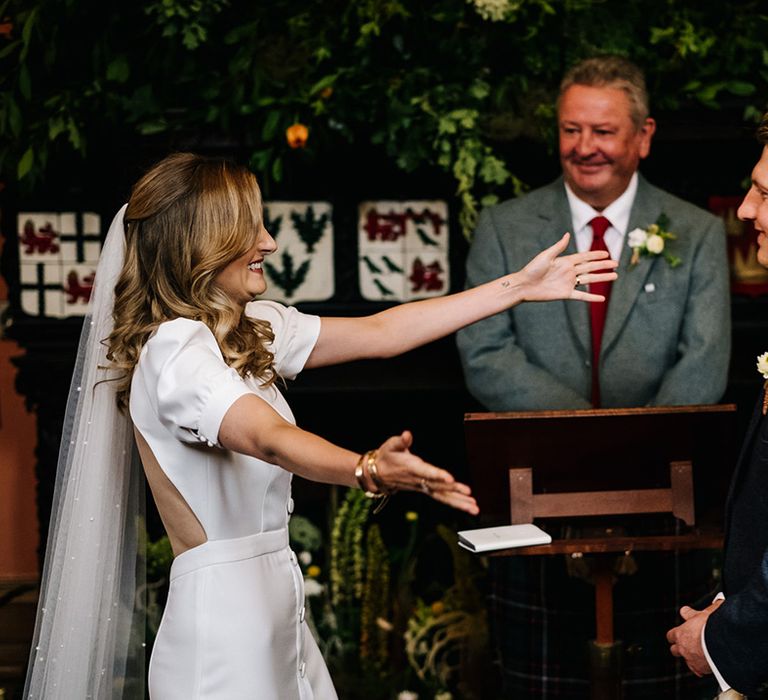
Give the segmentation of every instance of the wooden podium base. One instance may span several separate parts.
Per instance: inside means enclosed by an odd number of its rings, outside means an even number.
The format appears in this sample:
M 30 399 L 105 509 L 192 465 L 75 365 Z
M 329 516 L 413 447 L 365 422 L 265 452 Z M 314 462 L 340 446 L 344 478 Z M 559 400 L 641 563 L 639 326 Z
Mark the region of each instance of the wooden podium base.
M 548 545 L 540 545 L 488 552 L 488 556 L 548 556 L 564 554 L 581 554 L 590 557 L 592 578 L 595 586 L 595 619 L 596 639 L 589 642 L 590 675 L 591 681 L 591 700 L 622 700 L 623 644 L 614 638 L 613 601 L 613 588 L 616 578 L 613 565 L 616 554 L 637 551 L 685 551 L 703 549 L 721 549 L 723 541 L 723 536 L 696 532 L 680 535 L 623 537 L 610 535 L 610 529 L 603 538 L 577 538 L 565 540 L 554 540 Z
M 590 672 L 590 700 L 621 700 L 623 696 L 622 684 L 623 668 L 623 646 L 620 641 L 607 644 L 601 644 L 595 641 L 590 641 L 589 646 Z

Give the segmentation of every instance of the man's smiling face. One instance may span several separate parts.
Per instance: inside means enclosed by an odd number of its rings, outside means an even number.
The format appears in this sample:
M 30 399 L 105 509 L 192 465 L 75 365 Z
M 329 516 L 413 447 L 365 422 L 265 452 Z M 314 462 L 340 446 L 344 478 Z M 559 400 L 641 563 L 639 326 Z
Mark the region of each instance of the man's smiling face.
M 630 100 L 623 89 L 612 87 L 594 87 L 576 84 L 569 87 L 561 97 L 558 111 L 560 160 L 566 182 L 577 196 L 599 210 L 605 208 L 625 191 L 641 159 L 648 155 L 656 123 L 650 118 L 639 126 L 632 121 Z

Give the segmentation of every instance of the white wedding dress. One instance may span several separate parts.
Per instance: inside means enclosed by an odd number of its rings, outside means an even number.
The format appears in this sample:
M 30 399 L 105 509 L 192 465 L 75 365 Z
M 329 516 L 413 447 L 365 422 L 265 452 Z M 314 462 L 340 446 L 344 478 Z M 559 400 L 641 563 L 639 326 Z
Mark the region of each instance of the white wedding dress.
M 216 446 L 219 428 L 227 409 L 244 394 L 253 393 L 265 400 L 288 421 L 295 422 L 289 406 L 275 384 L 265 388 L 252 379 L 244 379 L 225 363 L 212 333 L 203 323 L 181 318 L 161 324 L 143 349 L 132 380 L 130 410 L 145 469 L 163 521 L 175 540 L 192 546 L 175 558 L 171 570 L 169 595 L 149 666 L 149 689 L 152 700 L 325 700 L 337 698 L 328 670 L 304 619 L 305 615 L 302 571 L 288 544 L 287 524 L 292 510 L 291 473 L 275 465 Z M 249 303 L 246 313 L 271 322 L 274 333 L 275 370 L 282 377 L 292 379 L 303 367 L 317 339 L 321 320 L 271 302 Z

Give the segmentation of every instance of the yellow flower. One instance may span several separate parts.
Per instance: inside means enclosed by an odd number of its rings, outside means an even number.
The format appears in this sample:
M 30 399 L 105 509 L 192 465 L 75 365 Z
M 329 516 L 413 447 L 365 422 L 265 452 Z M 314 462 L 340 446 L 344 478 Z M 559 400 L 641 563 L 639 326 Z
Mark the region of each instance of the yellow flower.
M 320 575 L 321 571 L 320 567 L 316 565 L 310 565 L 307 570 L 307 575 L 312 578 L 316 578 Z
M 309 132 L 308 127 L 300 123 L 294 123 L 286 129 L 286 140 L 291 148 L 303 148 L 307 143 Z
M 435 601 L 431 606 L 431 610 L 434 615 L 438 616 L 445 612 L 445 604 L 441 601 Z
M 406 520 L 410 522 L 414 522 L 418 520 L 418 513 L 414 511 L 406 511 L 405 516 Z

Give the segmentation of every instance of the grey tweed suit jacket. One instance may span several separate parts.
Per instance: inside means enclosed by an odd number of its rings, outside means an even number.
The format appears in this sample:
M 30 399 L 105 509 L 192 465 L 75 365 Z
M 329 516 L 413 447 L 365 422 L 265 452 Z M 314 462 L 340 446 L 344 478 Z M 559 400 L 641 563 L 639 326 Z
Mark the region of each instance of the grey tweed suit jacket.
M 619 278 L 613 284 L 603 336 L 600 363 L 601 400 L 604 407 L 701 404 L 718 402 L 725 390 L 730 352 L 730 303 L 724 226 L 719 218 L 651 185 L 641 175 L 627 230 L 649 227 L 664 213 L 677 240 L 667 242 L 668 250 L 682 259 L 682 266 L 672 269 L 663 257 L 642 257 L 636 266 L 630 266 L 631 250 L 625 243 L 618 268 Z M 591 342 L 588 304 L 576 300 L 541 303 L 525 303 L 467 327 L 456 335 L 468 389 L 489 411 L 590 408 L 591 386 Z M 533 257 L 573 228 L 563 180 L 559 179 L 518 199 L 507 201 L 482 212 L 467 262 L 467 285 L 471 287 L 520 269 Z M 567 252 L 577 252 L 572 238 Z

